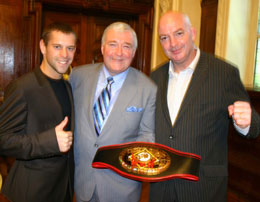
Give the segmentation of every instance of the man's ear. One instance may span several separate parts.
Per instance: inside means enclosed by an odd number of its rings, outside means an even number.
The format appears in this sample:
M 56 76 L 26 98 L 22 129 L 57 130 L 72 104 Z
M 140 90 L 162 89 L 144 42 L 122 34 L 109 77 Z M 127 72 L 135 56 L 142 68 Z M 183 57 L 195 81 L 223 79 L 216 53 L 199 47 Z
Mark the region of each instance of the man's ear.
M 136 52 L 136 48 L 133 52 L 133 59 L 134 57 Z
M 43 39 L 41 39 L 39 44 L 41 52 L 43 55 L 46 53 L 46 47 L 44 43 Z
M 103 56 L 104 49 L 104 45 L 101 45 L 101 52 Z

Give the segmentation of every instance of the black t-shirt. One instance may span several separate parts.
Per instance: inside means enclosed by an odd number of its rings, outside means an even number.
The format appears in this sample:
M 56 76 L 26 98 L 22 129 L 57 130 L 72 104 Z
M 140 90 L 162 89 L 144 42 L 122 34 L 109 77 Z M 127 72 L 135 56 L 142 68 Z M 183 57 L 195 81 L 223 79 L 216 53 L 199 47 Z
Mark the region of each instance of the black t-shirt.
M 67 116 L 69 119 L 68 123 L 65 129 L 67 131 L 71 130 L 71 104 L 68 93 L 67 89 L 65 85 L 65 81 L 62 79 L 52 79 L 46 76 L 57 98 L 59 103 L 60 103 L 62 109 L 63 115 L 63 117 Z

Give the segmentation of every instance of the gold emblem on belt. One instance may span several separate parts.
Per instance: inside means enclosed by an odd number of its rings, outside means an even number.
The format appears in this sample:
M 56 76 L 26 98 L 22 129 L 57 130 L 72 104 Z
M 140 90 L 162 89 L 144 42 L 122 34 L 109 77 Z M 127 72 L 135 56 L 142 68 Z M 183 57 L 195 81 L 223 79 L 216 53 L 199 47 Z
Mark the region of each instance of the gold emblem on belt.
M 131 172 L 144 175 L 156 175 L 161 173 L 166 170 L 167 170 L 171 163 L 171 159 L 168 153 L 167 152 L 160 149 L 148 146 L 144 147 L 140 146 L 137 146 L 133 147 L 127 148 L 122 151 L 119 156 L 119 161 L 122 167 L 128 171 Z

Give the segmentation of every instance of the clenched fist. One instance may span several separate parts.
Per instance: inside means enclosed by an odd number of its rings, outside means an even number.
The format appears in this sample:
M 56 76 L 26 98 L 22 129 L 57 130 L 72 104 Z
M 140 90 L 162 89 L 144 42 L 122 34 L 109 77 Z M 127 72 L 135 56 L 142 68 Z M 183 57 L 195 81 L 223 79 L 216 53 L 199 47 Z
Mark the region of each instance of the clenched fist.
M 233 105 L 229 105 L 228 108 L 229 116 L 231 116 L 235 122 L 237 126 L 241 128 L 245 128 L 249 126 L 250 126 L 251 122 L 251 116 L 252 110 L 250 105 L 248 102 L 240 101 L 235 101 Z
M 72 144 L 73 139 L 73 135 L 71 131 L 64 131 L 64 129 L 68 122 L 68 117 L 66 116 L 62 122 L 58 125 L 55 128 L 56 135 L 59 148 L 60 152 L 67 152 L 70 148 Z

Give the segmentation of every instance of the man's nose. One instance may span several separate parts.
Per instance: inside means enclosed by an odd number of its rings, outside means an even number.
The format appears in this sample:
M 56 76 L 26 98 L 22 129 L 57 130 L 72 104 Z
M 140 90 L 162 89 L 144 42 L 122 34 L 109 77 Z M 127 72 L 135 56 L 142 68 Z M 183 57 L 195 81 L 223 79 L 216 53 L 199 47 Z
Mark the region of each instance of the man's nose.
M 172 47 L 176 46 L 177 42 L 177 41 L 174 36 L 171 36 L 170 39 L 170 46 Z
M 63 57 L 67 57 L 68 53 L 67 49 L 65 48 L 63 48 L 60 53 L 61 56 Z
M 123 51 L 121 46 L 118 46 L 116 50 L 116 54 L 118 55 L 122 55 L 122 51 Z

